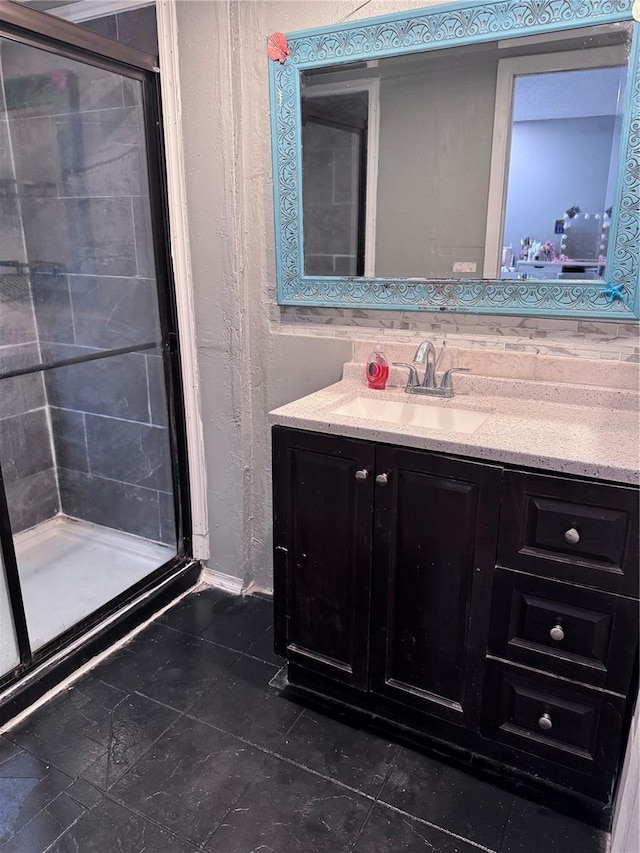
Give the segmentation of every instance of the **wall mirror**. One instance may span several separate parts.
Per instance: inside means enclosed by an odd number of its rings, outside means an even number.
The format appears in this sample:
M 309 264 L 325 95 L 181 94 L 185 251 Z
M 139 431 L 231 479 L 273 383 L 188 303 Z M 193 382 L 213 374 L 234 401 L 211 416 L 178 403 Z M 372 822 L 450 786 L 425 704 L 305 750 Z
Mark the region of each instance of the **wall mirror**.
M 545 0 L 532 7 L 528 3 L 448 5 L 288 35 L 290 56 L 270 68 L 279 304 L 629 319 L 638 317 L 640 254 L 640 73 L 638 67 L 638 34 L 628 2 L 576 4 Z

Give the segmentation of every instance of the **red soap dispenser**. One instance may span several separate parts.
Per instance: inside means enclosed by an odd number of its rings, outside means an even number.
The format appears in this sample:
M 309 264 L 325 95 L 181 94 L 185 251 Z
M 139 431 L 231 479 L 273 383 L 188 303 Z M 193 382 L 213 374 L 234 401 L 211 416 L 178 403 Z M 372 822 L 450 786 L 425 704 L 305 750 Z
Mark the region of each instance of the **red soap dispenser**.
M 381 349 L 380 345 L 376 344 L 375 348 L 369 357 L 366 367 L 366 377 L 369 388 L 380 390 L 384 390 L 389 376 L 389 369 L 388 362 Z

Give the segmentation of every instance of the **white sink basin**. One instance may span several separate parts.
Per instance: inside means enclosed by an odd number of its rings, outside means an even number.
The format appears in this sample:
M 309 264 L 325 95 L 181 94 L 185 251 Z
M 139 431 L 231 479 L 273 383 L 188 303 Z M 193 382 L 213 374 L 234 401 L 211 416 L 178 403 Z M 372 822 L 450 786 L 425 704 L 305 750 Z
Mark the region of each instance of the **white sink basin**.
M 341 415 L 405 425 L 410 425 L 470 434 L 474 432 L 487 420 L 489 414 L 430 404 L 392 401 L 367 397 L 358 397 L 353 400 L 333 410 L 331 414 Z

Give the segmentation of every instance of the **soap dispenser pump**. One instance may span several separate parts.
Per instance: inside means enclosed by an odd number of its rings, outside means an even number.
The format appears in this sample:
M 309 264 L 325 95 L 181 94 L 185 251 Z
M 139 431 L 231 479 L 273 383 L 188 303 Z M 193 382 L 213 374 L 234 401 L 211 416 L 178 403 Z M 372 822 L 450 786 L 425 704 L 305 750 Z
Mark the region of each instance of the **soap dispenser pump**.
M 381 349 L 380 344 L 376 344 L 373 351 L 369 357 L 366 367 L 366 375 L 368 387 L 377 390 L 384 390 L 389 376 L 389 367 L 387 359 Z

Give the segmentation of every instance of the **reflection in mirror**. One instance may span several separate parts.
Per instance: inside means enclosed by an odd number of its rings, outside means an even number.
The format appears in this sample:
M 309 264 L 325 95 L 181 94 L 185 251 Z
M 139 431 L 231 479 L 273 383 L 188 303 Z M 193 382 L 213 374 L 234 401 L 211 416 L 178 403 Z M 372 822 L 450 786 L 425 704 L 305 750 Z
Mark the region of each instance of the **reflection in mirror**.
M 608 215 L 616 189 L 623 96 L 630 39 L 630 25 L 614 24 L 538 36 L 528 36 L 302 71 L 301 75 L 304 275 L 442 279 L 521 278 L 595 278 L 603 272 L 606 255 Z M 580 208 L 567 219 L 570 208 Z
M 509 76 L 506 86 L 513 94 L 510 121 L 510 148 L 506 168 L 507 182 L 500 277 L 504 279 L 530 277 L 544 279 L 560 278 L 595 279 L 602 277 L 606 260 L 609 226 L 618 170 L 623 97 L 626 80 L 626 65 L 620 65 L 539 73 L 533 69 L 540 58 L 528 57 L 524 68 L 519 60 L 507 60 L 497 73 Z M 582 63 L 610 63 L 615 57 L 608 49 L 595 49 L 580 53 Z M 542 64 L 575 66 L 574 54 L 555 54 L 542 58 Z M 497 110 L 494 137 L 501 120 Z M 485 273 L 490 275 L 489 260 L 487 255 Z
M 350 95 L 338 94 L 307 98 L 303 103 L 302 118 L 302 138 L 305 155 L 303 163 L 303 195 L 307 275 L 364 275 L 364 232 L 367 135 L 368 127 L 368 92 L 356 92 Z
M 610 205 L 603 213 L 584 213 L 578 212 L 571 216 L 569 212 L 564 214 L 563 222 L 559 229 L 563 229 L 560 244 L 560 255 L 570 259 L 583 260 L 596 257 L 601 261 L 606 259 L 608 244 L 608 234 L 612 209 Z

